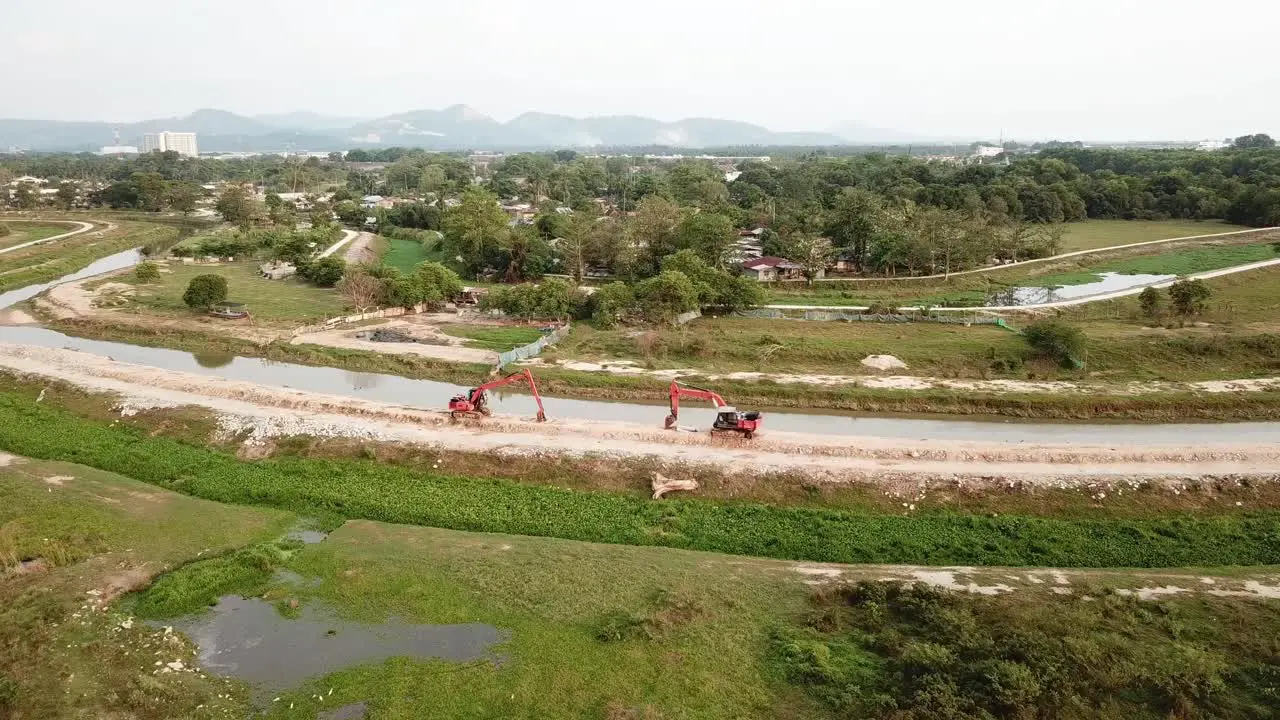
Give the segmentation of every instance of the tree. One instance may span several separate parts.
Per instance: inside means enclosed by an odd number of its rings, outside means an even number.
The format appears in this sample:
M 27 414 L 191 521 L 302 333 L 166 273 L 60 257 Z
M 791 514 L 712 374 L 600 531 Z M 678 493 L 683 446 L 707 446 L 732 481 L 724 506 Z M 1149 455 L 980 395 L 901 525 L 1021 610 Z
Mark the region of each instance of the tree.
M 828 217 L 826 232 L 833 240 L 836 246 L 848 250 L 857 270 L 861 271 L 865 262 L 868 249 L 878 230 L 877 225 L 883 209 L 881 200 L 874 193 L 860 188 L 845 188 L 836 203 L 833 211 Z
M 1078 360 L 1085 348 L 1085 337 L 1079 328 L 1055 319 L 1049 319 L 1036 322 L 1027 327 L 1022 333 L 1029 345 L 1063 366 L 1070 366 Z
M 1163 301 L 1160 293 L 1155 287 L 1147 287 L 1139 294 L 1139 301 L 1142 312 L 1146 317 L 1154 319 L 1159 317 L 1163 311 Z
M 508 220 L 498 203 L 496 195 L 482 188 L 472 187 L 463 193 L 458 206 L 447 211 L 444 216 L 443 223 L 446 248 L 450 256 L 458 256 L 466 267 L 474 272 L 484 268 L 502 244 L 508 230 Z
M 337 290 L 348 302 L 353 307 L 359 309 L 370 307 L 379 303 L 384 294 L 384 281 L 363 271 L 346 272 L 336 286 Z
M 368 214 L 365 209 L 355 202 L 350 200 L 343 200 L 335 205 L 333 210 L 338 216 L 340 221 L 345 224 L 355 226 L 361 226 L 365 221 Z M 314 210 L 313 211 L 313 224 L 315 223 Z
M 189 182 L 179 182 L 172 185 L 170 189 L 168 201 L 170 208 L 187 216 L 196 209 L 197 202 L 203 193 L 203 189 L 199 186 Z
M 452 270 L 437 262 L 422 262 L 415 267 L 412 277 L 420 289 L 422 301 L 435 306 L 439 306 L 457 296 L 463 290 L 463 285 L 458 275 Z
M 566 218 L 558 224 L 559 236 L 555 241 L 555 248 L 561 259 L 566 273 L 572 277 L 575 283 L 581 283 L 587 260 L 593 253 L 592 247 L 594 219 L 585 213 L 577 213 L 567 216 L 560 216 Z
M 159 280 L 161 276 L 158 264 L 152 261 L 144 261 L 136 266 L 134 271 L 135 277 L 139 282 L 146 283 L 154 282 Z
M 169 196 L 169 183 L 159 172 L 136 172 L 131 175 L 130 180 L 136 190 L 138 206 L 144 211 L 153 212 L 159 212 L 164 209 L 167 200 Z
M 803 275 L 808 281 L 809 286 L 813 285 L 816 278 L 823 273 L 835 258 L 835 250 L 830 240 L 807 233 L 793 233 L 784 241 L 784 252 L 786 258 L 800 265 Z
M 692 281 L 682 273 L 677 271 L 664 271 L 658 275 L 635 284 L 634 293 L 637 307 L 649 322 L 672 322 L 678 315 L 698 308 L 699 304 L 698 293 Z
M 736 238 L 733 223 L 723 215 L 706 211 L 688 215 L 680 224 L 678 230 L 678 246 L 682 249 L 691 249 L 698 253 L 708 264 L 717 267 L 724 267 L 726 252 Z
M 592 320 L 598 327 L 607 328 L 614 326 L 631 308 L 635 301 L 634 294 L 629 286 L 621 282 L 613 282 L 601 287 L 591 296 L 592 310 Z
M 313 284 L 319 287 L 333 287 L 342 279 L 346 266 L 345 260 L 335 256 L 328 256 L 308 263 L 304 263 L 299 266 L 299 274 Z
M 223 217 L 225 221 L 237 226 L 246 231 L 250 228 L 257 213 L 254 203 L 249 197 L 244 187 L 240 185 L 230 185 L 221 193 L 214 207 Z
M 656 195 L 647 197 L 639 202 L 635 216 L 627 223 L 625 232 L 631 246 L 637 248 L 643 257 L 643 264 L 648 274 L 656 274 L 659 270 L 661 260 L 678 249 L 677 244 L 678 230 L 681 224 L 682 212 L 679 206 L 671 200 Z
M 448 179 L 445 170 L 441 166 L 433 164 L 423 168 L 419 176 L 418 183 L 418 188 L 421 192 L 435 194 L 437 195 L 443 191 L 448 183 Z
M 1172 284 L 1168 290 L 1174 312 L 1182 316 L 1198 315 L 1206 309 L 1207 301 L 1211 296 L 1212 292 L 1209 287 L 1199 280 L 1180 280 Z
M 313 228 L 326 228 L 332 224 L 334 211 L 327 201 L 317 200 L 312 203 L 311 209 L 308 212 L 308 218 Z
M 67 182 L 63 182 L 59 184 L 55 197 L 58 205 L 61 209 L 70 209 L 77 198 L 77 190 L 74 184 Z
M 28 183 L 20 183 L 13 192 L 13 197 L 14 203 L 19 209 L 26 210 L 34 209 L 38 204 L 39 200 L 39 196 L 32 184 Z
M 228 293 L 228 287 L 226 278 L 220 275 L 212 274 L 203 274 L 192 278 L 183 294 L 183 300 L 186 305 L 194 309 L 206 309 L 211 306 L 225 301 Z
M 1259 134 L 1247 135 L 1236 138 L 1232 144 L 1234 148 L 1241 149 L 1263 149 L 1274 148 L 1276 145 L 1276 141 L 1268 135 L 1260 132 Z

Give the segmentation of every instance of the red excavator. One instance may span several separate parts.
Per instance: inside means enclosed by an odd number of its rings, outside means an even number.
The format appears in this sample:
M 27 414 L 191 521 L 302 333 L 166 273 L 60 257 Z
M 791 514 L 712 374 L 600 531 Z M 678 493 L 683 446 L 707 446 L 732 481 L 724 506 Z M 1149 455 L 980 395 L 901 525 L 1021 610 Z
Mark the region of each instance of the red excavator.
M 470 417 L 475 418 L 492 415 L 487 403 L 487 391 L 498 387 L 523 381 L 527 381 L 538 407 L 536 419 L 539 423 L 546 421 L 546 417 L 538 390 L 532 374 L 530 370 L 526 369 L 521 371 L 479 386 L 470 390 L 465 394 L 455 395 L 449 402 L 449 410 L 453 418 Z
M 712 434 L 718 431 L 740 433 L 745 439 L 750 439 L 762 424 L 763 416 L 760 412 L 743 412 L 727 405 L 721 396 L 712 391 L 683 384 L 673 381 L 670 387 L 670 414 L 666 417 L 665 426 L 668 430 L 675 428 L 678 421 L 679 401 L 681 397 L 710 400 L 718 411 L 712 427 Z

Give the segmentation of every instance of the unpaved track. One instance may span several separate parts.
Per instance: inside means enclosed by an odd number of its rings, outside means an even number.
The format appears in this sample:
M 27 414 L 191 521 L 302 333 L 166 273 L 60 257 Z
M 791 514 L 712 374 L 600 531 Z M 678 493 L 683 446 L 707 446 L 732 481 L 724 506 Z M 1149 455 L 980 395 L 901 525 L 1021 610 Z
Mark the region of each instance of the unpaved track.
M 49 237 L 31 241 L 0 249 L 0 254 L 7 253 L 34 246 L 58 241 L 90 231 L 94 228 L 94 224 L 81 221 L 58 220 L 3 218 L 4 222 L 53 222 L 74 224 L 79 226 L 76 230 Z
M 342 238 L 318 254 L 316 258 L 324 258 L 333 254 L 346 245 L 354 240 L 359 234 L 355 231 L 344 229 Z
M 1040 444 L 1011 446 L 993 443 L 938 441 L 921 448 L 894 439 L 769 432 L 751 441 L 692 433 L 678 433 L 640 425 L 564 420 L 541 424 L 506 415 L 455 427 L 446 414 L 338 396 L 271 388 L 249 383 L 134 365 L 71 350 L 0 344 L 0 368 L 30 377 L 62 380 L 89 391 L 119 393 L 122 408 L 200 406 L 217 412 L 227 433 L 246 433 L 252 441 L 291 435 L 356 438 L 428 445 L 456 451 L 492 451 L 517 455 L 598 455 L 715 466 L 727 471 L 751 474 L 774 471 L 802 470 L 821 480 L 971 480 L 987 483 L 1009 480 L 1046 485 L 1071 485 L 1097 480 L 1155 479 L 1175 483 L 1192 478 L 1229 476 L 1280 480 L 1280 444 L 1229 444 L 1181 448 L 1154 448 Z
M 364 232 L 360 232 L 355 239 L 347 248 L 344 255 L 345 261 L 349 264 L 357 264 L 371 262 L 375 259 L 371 248 L 371 244 L 375 237 L 374 233 Z

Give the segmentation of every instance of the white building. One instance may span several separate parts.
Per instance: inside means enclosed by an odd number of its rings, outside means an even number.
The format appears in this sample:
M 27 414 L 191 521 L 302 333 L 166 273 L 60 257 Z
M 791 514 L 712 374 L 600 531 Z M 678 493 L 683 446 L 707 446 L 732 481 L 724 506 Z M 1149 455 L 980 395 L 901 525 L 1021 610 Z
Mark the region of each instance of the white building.
M 1229 146 L 1225 141 L 1206 140 L 1198 143 L 1196 149 L 1202 151 L 1215 151 L 1224 149 Z
M 978 158 L 986 158 L 995 157 L 1003 153 L 1004 149 L 1002 147 L 985 145 L 977 147 L 974 153 Z
M 139 153 L 138 147 L 134 146 L 118 145 L 110 145 L 108 146 L 103 146 L 98 153 L 100 155 L 135 155 Z
M 148 133 L 143 135 L 142 153 L 174 151 L 182 156 L 191 157 L 198 157 L 197 135 L 193 133 L 163 131 L 158 133 Z

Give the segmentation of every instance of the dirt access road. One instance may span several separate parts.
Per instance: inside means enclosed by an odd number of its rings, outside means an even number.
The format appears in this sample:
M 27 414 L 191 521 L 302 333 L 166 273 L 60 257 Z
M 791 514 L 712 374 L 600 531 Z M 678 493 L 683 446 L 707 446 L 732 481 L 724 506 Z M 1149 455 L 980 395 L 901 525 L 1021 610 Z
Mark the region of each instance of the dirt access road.
M 266 387 L 255 384 L 134 365 L 71 350 L 0 344 L 0 368 L 27 377 L 61 380 L 88 391 L 119 394 L 122 412 L 161 407 L 196 406 L 217 412 L 223 431 L 255 443 L 293 434 L 410 443 L 462 452 L 491 452 L 521 456 L 566 455 L 653 459 L 657 468 L 667 464 L 715 466 L 720 470 L 756 475 L 777 471 L 803 471 L 820 481 L 871 481 L 879 483 L 935 481 L 995 484 L 1014 482 L 1065 487 L 1098 482 L 1157 481 L 1176 486 L 1192 478 L 1245 477 L 1268 481 L 1280 479 L 1280 444 L 1250 443 L 1161 448 L 1088 446 L 1047 443 L 1012 446 L 998 443 L 938 441 L 921 448 L 896 439 L 770 432 L 751 440 L 666 431 L 654 426 L 561 419 L 542 424 L 511 416 L 496 416 L 485 421 L 455 425 L 447 414 L 338 396 Z
M 80 221 L 32 219 L 14 218 L 3 218 L 5 223 L 20 222 L 53 222 L 77 225 L 77 229 L 69 232 L 0 249 L 0 254 L 7 253 L 34 246 L 58 241 L 90 231 L 94 228 L 94 223 Z

